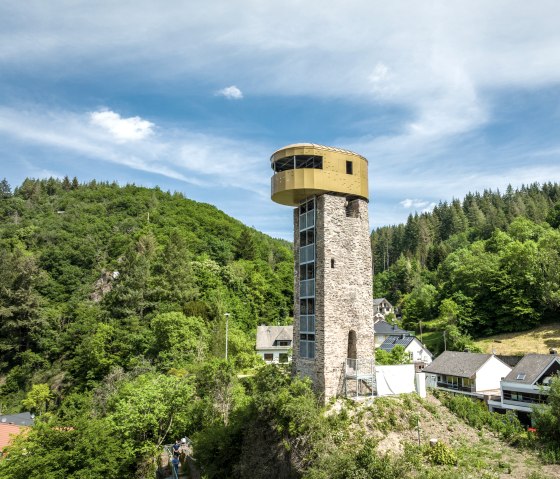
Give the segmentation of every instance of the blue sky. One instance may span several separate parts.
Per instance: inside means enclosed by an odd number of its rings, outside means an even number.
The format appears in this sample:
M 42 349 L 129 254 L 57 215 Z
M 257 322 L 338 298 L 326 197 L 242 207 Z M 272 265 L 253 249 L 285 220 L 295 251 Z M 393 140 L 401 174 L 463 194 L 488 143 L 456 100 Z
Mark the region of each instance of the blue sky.
M 16 186 L 26 177 L 76 176 L 81 180 L 114 180 L 182 192 L 189 198 L 211 203 L 249 225 L 274 236 L 291 239 L 291 214 L 288 208 L 272 203 L 269 197 L 269 154 L 288 143 L 311 142 L 350 149 L 368 157 L 370 168 L 370 220 L 373 227 L 405 221 L 410 212 L 428 210 L 437 202 L 461 198 L 468 192 L 560 179 L 560 4 L 556 1 L 390 1 L 354 0 L 322 2 L 314 0 L 145 1 L 9 0 L 0 3 L 0 175 Z

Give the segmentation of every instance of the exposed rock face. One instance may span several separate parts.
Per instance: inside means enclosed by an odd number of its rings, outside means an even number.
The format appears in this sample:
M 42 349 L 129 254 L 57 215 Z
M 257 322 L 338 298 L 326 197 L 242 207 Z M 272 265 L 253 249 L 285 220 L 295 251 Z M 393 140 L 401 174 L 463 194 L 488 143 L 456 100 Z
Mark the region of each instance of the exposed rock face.
M 299 220 L 298 209 L 294 211 L 295 251 L 295 309 L 293 363 L 294 372 L 311 378 L 316 391 L 327 399 L 342 392 L 345 358 L 371 359 L 373 355 L 373 344 L 372 269 L 367 202 L 361 199 L 349 201 L 343 196 L 325 194 L 317 197 L 316 208 L 316 268 L 315 359 L 304 359 L 299 356 L 299 271 Z

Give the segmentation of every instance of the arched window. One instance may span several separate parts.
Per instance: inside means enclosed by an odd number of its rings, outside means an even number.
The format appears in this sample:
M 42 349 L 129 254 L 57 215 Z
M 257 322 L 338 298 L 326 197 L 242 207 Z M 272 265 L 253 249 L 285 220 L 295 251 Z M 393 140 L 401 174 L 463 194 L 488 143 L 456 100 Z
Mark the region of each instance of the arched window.
M 351 330 L 348 335 L 348 343 L 347 358 L 353 359 L 357 359 L 357 335 L 355 331 Z

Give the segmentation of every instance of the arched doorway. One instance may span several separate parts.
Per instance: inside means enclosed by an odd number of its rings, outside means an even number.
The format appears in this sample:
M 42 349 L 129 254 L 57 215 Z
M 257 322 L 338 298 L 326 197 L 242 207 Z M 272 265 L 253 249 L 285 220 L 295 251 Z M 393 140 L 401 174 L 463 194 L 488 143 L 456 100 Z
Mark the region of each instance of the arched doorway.
M 357 359 L 357 335 L 355 331 L 351 330 L 348 334 L 348 341 L 347 358 L 353 359 Z

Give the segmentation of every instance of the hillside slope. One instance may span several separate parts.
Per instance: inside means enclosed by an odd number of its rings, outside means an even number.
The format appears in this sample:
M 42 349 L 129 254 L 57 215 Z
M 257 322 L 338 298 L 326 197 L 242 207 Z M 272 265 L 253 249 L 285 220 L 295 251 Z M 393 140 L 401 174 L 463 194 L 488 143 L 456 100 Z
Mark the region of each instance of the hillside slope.
M 76 179 L 26 180 L 12 193 L 5 182 L 0 197 L 0 406 L 4 411 L 15 408 L 34 383 L 49 383 L 58 402 L 70 390 L 94 387 L 113 367 L 122 367 L 125 371 L 147 361 L 165 370 L 171 367 L 179 368 L 209 356 L 223 356 L 225 342 L 224 313 L 231 313 L 229 342 L 231 355 L 242 364 L 254 361 L 254 332 L 258 323 L 276 324 L 289 321 L 292 314 L 293 256 L 289 242 L 271 238 L 246 226 L 210 205 L 189 200 L 179 193 L 165 193 L 161 189 L 92 182 L 81 185 Z M 157 319 L 160 314 L 177 314 Z
M 522 355 L 530 353 L 548 354 L 551 347 L 560 351 L 560 323 L 551 323 L 540 326 L 529 331 L 496 335 L 487 337 L 474 342 L 483 352 L 507 355 Z

